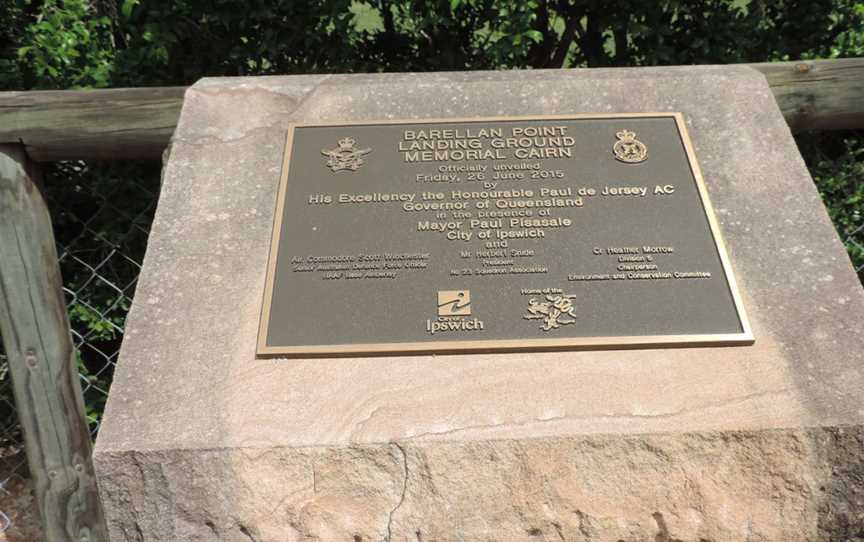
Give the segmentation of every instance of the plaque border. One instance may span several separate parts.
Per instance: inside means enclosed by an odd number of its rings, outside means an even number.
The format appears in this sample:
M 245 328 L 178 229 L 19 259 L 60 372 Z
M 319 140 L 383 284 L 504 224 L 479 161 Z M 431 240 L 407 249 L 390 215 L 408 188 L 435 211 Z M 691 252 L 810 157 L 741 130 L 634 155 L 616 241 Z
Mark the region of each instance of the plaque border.
M 634 113 L 513 116 L 463 117 L 407 119 L 361 120 L 288 124 L 282 167 L 277 197 L 256 346 L 256 357 L 284 357 L 288 358 L 392 355 L 403 354 L 440 354 L 575 350 L 594 350 L 752 345 L 755 341 L 742 301 L 717 221 L 682 113 L 678 112 L 639 112 Z M 674 119 L 702 205 L 742 330 L 740 333 L 627 336 L 611 336 L 517 339 L 457 340 L 430 342 L 354 343 L 318 345 L 268 346 L 266 342 L 268 332 L 278 245 L 280 240 L 294 134 L 297 128 L 310 127 L 354 126 L 490 122 L 607 119 L 621 118 L 670 118 Z

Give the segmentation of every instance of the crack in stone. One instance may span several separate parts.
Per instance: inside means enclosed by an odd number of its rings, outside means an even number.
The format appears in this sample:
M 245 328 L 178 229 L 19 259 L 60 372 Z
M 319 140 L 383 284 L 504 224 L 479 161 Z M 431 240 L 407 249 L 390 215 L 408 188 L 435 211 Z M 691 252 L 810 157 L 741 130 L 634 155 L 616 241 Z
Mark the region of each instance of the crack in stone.
M 240 533 L 244 535 L 252 542 L 257 542 L 256 538 L 252 535 L 251 531 L 244 525 L 240 525 L 239 528 Z
M 552 525 L 555 530 L 556 533 L 561 542 L 566 542 L 566 539 L 564 535 L 563 530 L 560 524 L 556 522 L 552 522 Z
M 578 509 L 574 513 L 576 514 L 578 521 L 578 529 L 580 533 L 584 536 L 586 540 L 590 540 L 591 536 L 587 525 L 586 524 L 586 520 L 585 513 Z
M 390 442 L 401 452 L 403 463 L 403 485 L 399 501 L 393 509 L 389 513 L 384 542 L 392 542 L 392 526 L 394 515 L 404 502 L 407 491 L 408 480 L 409 476 L 408 460 L 407 455 L 403 446 L 396 442 Z

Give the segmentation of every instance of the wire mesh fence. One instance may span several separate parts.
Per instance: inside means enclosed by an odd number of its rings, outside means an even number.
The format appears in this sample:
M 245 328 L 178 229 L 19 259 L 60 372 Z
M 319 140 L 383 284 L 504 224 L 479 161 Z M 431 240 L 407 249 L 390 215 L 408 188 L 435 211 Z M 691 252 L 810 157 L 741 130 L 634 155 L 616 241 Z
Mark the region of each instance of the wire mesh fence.
M 846 236 L 844 242 L 854 267 L 864 286 L 864 223 L 863 223 Z
M 51 164 L 45 168 L 45 193 L 52 219 L 73 341 L 77 354 L 78 373 L 85 401 L 87 419 L 92 437 L 98 431 L 122 340 L 126 316 L 132 301 L 158 196 L 158 165 L 123 163 L 90 166 L 82 162 Z M 0 348 L 0 533 L 11 527 L 19 540 L 39 540 L 39 529 L 28 481 L 28 472 L 6 359 Z M 28 504 L 32 510 L 26 514 Z
M 89 427 L 94 437 L 98 429 L 119 352 L 127 313 L 130 308 L 142 262 L 153 213 L 158 196 L 158 175 L 142 175 L 138 169 L 120 165 L 102 166 L 94 173 L 83 162 L 59 164 L 47 182 L 47 191 L 58 248 L 58 256 L 64 283 L 64 290 L 74 344 L 78 353 L 78 370 L 84 396 Z
M 45 182 L 48 203 L 51 210 L 73 339 L 78 355 L 77 361 L 80 381 L 85 399 L 87 418 L 92 436 L 97 433 L 119 353 L 127 313 L 131 305 L 146 246 L 146 242 L 158 197 L 159 185 L 158 164 L 116 163 L 90 166 L 81 162 L 48 165 Z M 0 348 L 0 534 L 13 525 L 19 529 L 29 521 L 31 534 L 18 534 L 21 540 L 39 539 L 36 518 L 21 518 L 17 511 L 25 509 L 32 500 L 27 483 L 27 465 L 5 357 Z M 860 278 L 864 283 L 864 219 L 859 214 L 853 217 L 855 225 L 836 223 Z

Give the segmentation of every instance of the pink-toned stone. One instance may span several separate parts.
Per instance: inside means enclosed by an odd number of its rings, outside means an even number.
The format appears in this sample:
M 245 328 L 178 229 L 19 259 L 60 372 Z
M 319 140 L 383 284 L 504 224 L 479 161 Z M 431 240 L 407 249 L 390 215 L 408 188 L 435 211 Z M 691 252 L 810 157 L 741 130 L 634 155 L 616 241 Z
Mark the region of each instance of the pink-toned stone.
M 861 426 L 864 421 L 864 295 L 763 77 L 749 68 L 727 67 L 291 77 L 204 80 L 189 90 L 165 173 L 161 198 L 96 454 L 97 469 L 113 540 L 600 540 L 819 540 L 864 522 L 854 507 L 864 492 L 860 475 L 836 476 L 850 465 L 861 465 Z M 294 121 L 588 113 L 603 112 L 683 111 L 757 340 L 751 347 L 285 360 L 255 360 L 255 343 L 286 125 Z

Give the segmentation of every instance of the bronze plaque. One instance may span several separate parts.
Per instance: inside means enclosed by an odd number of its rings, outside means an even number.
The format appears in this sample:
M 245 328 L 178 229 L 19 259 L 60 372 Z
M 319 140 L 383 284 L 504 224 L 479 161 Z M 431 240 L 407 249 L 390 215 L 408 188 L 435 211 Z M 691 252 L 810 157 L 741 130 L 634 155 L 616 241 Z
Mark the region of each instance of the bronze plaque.
M 753 340 L 681 113 L 365 122 L 290 126 L 277 202 L 258 343 L 258 354 L 298 356 L 356 354 L 751 344 Z

